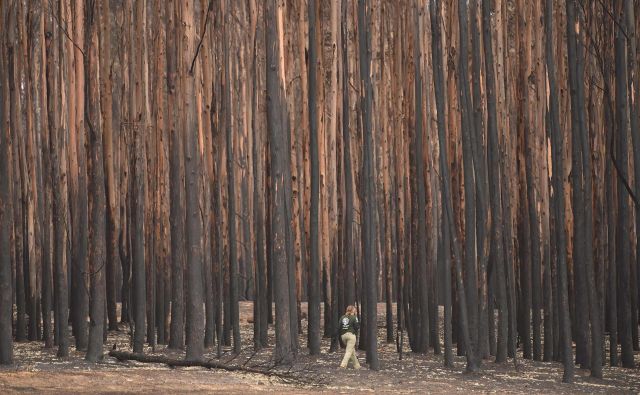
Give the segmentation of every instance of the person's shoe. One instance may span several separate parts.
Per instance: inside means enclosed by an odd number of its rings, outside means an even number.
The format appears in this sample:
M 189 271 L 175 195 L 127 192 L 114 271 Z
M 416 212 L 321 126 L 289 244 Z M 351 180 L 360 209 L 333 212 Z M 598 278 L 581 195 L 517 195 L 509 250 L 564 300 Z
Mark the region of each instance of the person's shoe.
M 340 364 L 339 369 L 345 370 L 343 369 L 346 369 L 346 366 L 341 365 Z

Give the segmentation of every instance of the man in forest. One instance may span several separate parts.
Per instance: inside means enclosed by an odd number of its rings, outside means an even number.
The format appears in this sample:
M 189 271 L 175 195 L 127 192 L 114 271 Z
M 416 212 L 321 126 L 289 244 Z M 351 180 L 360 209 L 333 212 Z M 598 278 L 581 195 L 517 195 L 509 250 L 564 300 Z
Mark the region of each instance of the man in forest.
M 359 326 L 359 321 L 356 314 L 356 309 L 353 305 L 349 305 L 346 310 L 346 313 L 339 319 L 339 334 L 340 338 L 346 345 L 346 349 L 345 354 L 340 365 L 340 368 L 347 368 L 349 361 L 351 361 L 355 369 L 360 369 L 360 365 L 357 357 L 355 348 Z

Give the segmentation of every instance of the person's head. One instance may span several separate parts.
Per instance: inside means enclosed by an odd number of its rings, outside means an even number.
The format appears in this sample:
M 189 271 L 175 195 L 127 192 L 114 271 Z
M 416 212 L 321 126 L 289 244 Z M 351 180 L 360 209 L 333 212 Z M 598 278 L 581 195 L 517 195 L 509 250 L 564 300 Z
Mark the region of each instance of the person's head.
M 356 315 L 356 310 L 355 306 L 351 305 L 349 305 L 346 309 L 346 315 Z

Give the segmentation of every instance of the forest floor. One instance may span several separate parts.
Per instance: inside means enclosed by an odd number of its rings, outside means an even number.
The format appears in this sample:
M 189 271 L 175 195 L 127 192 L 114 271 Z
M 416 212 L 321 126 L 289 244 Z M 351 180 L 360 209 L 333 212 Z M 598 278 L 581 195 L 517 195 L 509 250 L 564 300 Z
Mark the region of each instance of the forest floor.
M 455 368 L 444 368 L 442 355 L 405 353 L 400 361 L 394 344 L 385 343 L 384 304 L 379 304 L 379 354 L 381 371 L 375 372 L 367 369 L 363 350 L 358 354 L 363 367 L 360 371 L 337 369 L 343 352 L 329 353 L 330 339 L 323 339 L 321 356 L 314 358 L 310 357 L 306 349 L 306 335 L 300 335 L 301 351 L 296 365 L 286 373 L 293 378 L 288 380 L 258 374 L 209 370 L 197 367 L 173 368 L 164 365 L 139 363 L 134 361 L 120 362 L 107 355 L 102 363 L 93 364 L 83 361 L 84 353 L 76 351 L 72 346 L 69 358 L 60 359 L 55 356 L 55 349 L 44 349 L 41 342 L 15 343 L 14 366 L 0 369 L 0 394 L 32 392 L 60 393 L 183 393 L 187 392 L 206 393 L 214 392 L 247 394 L 260 392 L 295 393 L 347 393 L 362 392 L 385 393 L 478 393 L 495 392 L 530 393 L 640 393 L 640 370 L 604 367 L 604 380 L 591 379 L 588 371 L 576 369 L 574 384 L 561 384 L 562 365 L 519 359 L 521 366 L 516 372 L 511 359 L 504 365 L 485 360 L 479 373 L 464 373 L 465 357 L 455 357 Z M 229 364 L 264 367 L 270 365 L 273 348 L 269 347 L 253 354 L 252 339 L 252 303 L 240 302 L 243 353 L 233 357 L 230 347 L 224 347 L 221 361 Z M 115 344 L 118 350 L 130 350 L 128 331 L 109 332 L 108 350 Z M 183 352 L 168 351 L 164 346 L 157 346 L 155 352 L 149 348 L 144 352 L 183 359 Z M 216 360 L 215 348 L 204 357 Z M 273 327 L 269 332 L 273 345 Z M 636 352 L 637 363 L 640 357 Z

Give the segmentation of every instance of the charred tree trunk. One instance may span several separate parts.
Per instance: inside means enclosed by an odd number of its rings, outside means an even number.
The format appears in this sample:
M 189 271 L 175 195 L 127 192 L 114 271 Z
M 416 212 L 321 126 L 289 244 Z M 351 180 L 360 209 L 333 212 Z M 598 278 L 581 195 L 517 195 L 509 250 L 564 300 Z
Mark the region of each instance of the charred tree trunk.
M 490 2 L 482 2 L 482 22 L 486 77 L 485 81 L 487 96 L 487 107 L 488 149 L 489 167 L 492 173 L 489 178 L 489 184 L 493 239 L 491 243 L 491 252 L 493 259 L 494 274 L 493 283 L 497 288 L 497 302 L 499 311 L 498 318 L 498 336 L 496 358 L 496 362 L 500 363 L 506 361 L 507 351 L 507 338 L 508 326 L 507 299 L 505 283 L 505 256 L 503 248 L 502 234 L 504 229 L 501 198 L 499 151 L 499 140 L 497 127 L 496 94 L 496 88 L 491 30 L 491 7 Z M 490 320 L 493 316 L 493 309 L 489 309 Z
M 640 120 L 638 110 L 640 109 L 638 96 L 640 93 L 640 86 L 638 86 L 638 79 L 637 60 L 636 56 L 628 56 L 628 92 L 629 102 L 630 124 L 633 147 L 634 185 L 637 195 L 640 190 Z M 640 301 L 640 258 L 640 254 L 637 253 L 640 249 L 640 232 L 636 231 L 636 247 L 635 262 L 631 265 L 632 285 L 631 289 L 632 307 L 632 334 L 634 351 L 637 351 L 640 346 L 638 336 L 638 322 L 640 311 L 639 307 Z M 627 0 L 625 3 L 625 13 L 628 39 L 627 40 L 627 49 L 629 54 L 637 54 L 637 29 L 635 25 L 636 21 L 636 14 L 633 1 Z M 636 205 L 635 210 L 635 221 L 636 229 L 640 229 L 640 214 Z M 634 274 L 636 277 L 635 282 L 633 278 Z
M 320 353 L 320 262 L 319 239 L 319 209 L 320 187 L 319 160 L 318 134 L 317 91 L 317 39 L 316 28 L 318 12 L 315 0 L 310 0 L 308 4 L 309 34 L 309 59 L 308 90 L 310 150 L 311 182 L 310 209 L 310 263 L 308 281 L 308 342 L 311 355 L 316 355 Z
M 638 325 L 631 322 L 630 264 L 629 260 L 631 243 L 629 231 L 629 197 L 624 185 L 620 179 L 617 187 L 618 197 L 618 212 L 616 248 L 617 282 L 618 316 L 618 328 L 622 362 L 623 366 L 629 368 L 634 367 L 633 347 L 632 342 L 631 325 Z M 623 12 L 624 8 L 622 1 L 616 5 L 616 10 L 618 22 L 615 37 L 615 79 L 616 131 L 615 141 L 616 145 L 615 161 L 619 177 L 625 180 L 629 179 L 628 174 L 628 143 L 629 125 L 626 58 L 626 34 L 623 30 L 626 24 Z M 611 294 L 612 298 L 617 296 Z
M 69 308 L 67 275 L 68 271 L 68 254 L 67 243 L 68 239 L 67 226 L 67 177 L 66 144 L 67 139 L 65 137 L 69 121 L 74 122 L 66 117 L 67 108 L 63 90 L 68 63 L 68 59 L 64 56 L 65 52 L 65 44 L 62 40 L 58 40 L 59 48 L 59 73 L 56 91 L 61 95 L 59 112 L 56 116 L 59 121 L 50 126 L 57 126 L 52 132 L 50 142 L 52 170 L 52 184 L 58 186 L 53 191 L 53 236 L 54 292 L 55 296 L 54 319 L 58 348 L 57 357 L 65 357 L 69 355 L 68 321 Z M 61 2 L 58 8 L 58 16 L 60 19 L 65 12 L 67 4 Z
M 13 340 L 12 335 L 13 293 L 11 259 L 10 249 L 12 221 L 12 199 L 10 189 L 10 171 L 11 167 L 9 162 L 12 138 L 10 131 L 6 126 L 8 122 L 7 105 L 9 101 L 8 81 L 12 77 L 8 74 L 5 53 L 5 43 L 0 41 L 0 125 L 4 125 L 0 130 L 0 174 L 5 175 L 0 178 L 0 365 L 8 365 L 13 363 Z M 3 3 L 0 7 L 0 20 L 6 27 L 8 14 L 8 5 Z
M 99 51 L 98 30 L 102 11 L 109 11 L 102 1 L 100 5 L 88 4 L 85 10 L 85 27 L 86 38 L 84 66 L 87 77 L 85 98 L 87 102 L 86 107 L 87 111 L 86 122 L 91 150 L 91 170 L 90 189 L 93 197 L 91 215 L 91 237 L 90 299 L 90 320 L 88 344 L 86 359 L 93 362 L 103 359 L 103 342 L 105 326 L 106 287 L 105 274 L 107 261 L 106 252 L 106 207 L 102 128 L 101 121 L 99 74 Z
M 447 149 L 446 127 L 444 121 L 444 102 L 442 95 L 436 95 L 436 102 L 438 118 L 438 137 L 440 152 L 439 164 L 441 181 L 443 210 L 446 216 L 446 222 L 453 252 L 453 258 L 455 265 L 457 293 L 459 305 L 461 338 L 464 342 L 464 346 L 466 350 L 467 370 L 472 371 L 478 370 L 477 362 L 473 356 L 473 348 L 470 342 L 470 329 L 468 325 L 468 321 L 465 291 L 462 276 L 462 249 L 454 228 L 453 204 L 451 182 Z M 437 92 L 444 92 L 444 80 L 441 61 L 442 57 L 441 29 L 438 20 L 441 10 L 441 1 L 436 0 L 431 13 L 431 23 L 434 35 L 433 42 L 434 77 Z M 447 351 L 445 345 L 445 356 Z
M 573 142 L 581 157 L 581 163 L 577 163 L 577 168 L 581 168 L 582 182 L 582 201 L 583 213 L 578 212 L 583 218 L 582 243 L 579 247 L 584 253 L 582 262 L 574 260 L 574 270 L 582 270 L 582 289 L 587 295 L 587 303 L 582 313 L 584 317 L 583 330 L 584 341 L 583 360 L 578 362 L 582 364 L 584 368 L 591 366 L 591 376 L 602 378 L 602 345 L 599 303 L 596 291 L 593 257 L 593 228 L 591 154 L 588 132 L 585 119 L 584 76 L 584 65 L 582 43 L 579 41 L 582 29 L 579 28 L 581 21 L 579 16 L 575 20 L 575 12 L 579 10 L 575 1 L 571 0 L 567 2 L 567 11 L 569 67 L 571 89 L 572 101 L 572 113 L 576 114 L 572 117 L 576 124 L 572 132 L 577 135 Z M 591 356 L 587 347 L 587 337 L 589 330 L 589 318 L 591 325 Z M 580 210 L 580 205 L 575 208 Z M 578 321 L 577 325 L 581 325 Z
M 470 16 L 472 56 L 472 71 L 473 119 L 476 135 L 472 136 L 474 169 L 476 177 L 477 237 L 477 244 L 479 261 L 477 273 L 479 304 L 478 308 L 479 316 L 477 336 L 478 340 L 477 347 L 478 358 L 488 358 L 490 353 L 489 346 L 488 311 L 494 312 L 492 307 L 489 311 L 488 292 L 488 278 L 487 271 L 491 233 L 491 218 L 489 214 L 489 187 L 485 135 L 483 127 L 483 103 L 481 87 L 481 70 L 482 66 L 481 53 L 481 36 L 478 23 L 478 1 L 470 1 L 469 11 Z
M 88 263 L 88 196 L 85 192 L 87 188 L 87 158 L 85 146 L 86 136 L 85 113 L 85 87 L 84 54 L 76 47 L 75 54 L 75 72 L 76 90 L 75 95 L 76 103 L 74 124 L 75 123 L 76 142 L 75 146 L 76 152 L 75 166 L 76 190 L 71 190 L 73 225 L 71 235 L 73 251 L 71 286 L 71 308 L 76 349 L 81 350 L 86 350 L 88 343 L 88 334 L 87 319 L 89 311 L 89 292 L 87 283 Z M 84 15 L 84 2 L 77 2 L 74 12 L 74 42 L 81 48 L 85 48 Z
M 417 217 L 415 217 L 417 234 L 412 235 L 412 241 L 417 249 L 416 259 L 413 263 L 417 270 L 417 295 L 419 299 L 415 302 L 418 306 L 419 315 L 413 318 L 416 323 L 417 331 L 416 335 L 417 345 L 416 352 L 428 352 L 430 338 L 429 327 L 427 271 L 427 262 L 426 205 L 424 167 L 423 142 L 422 67 L 422 49 L 419 18 L 419 8 L 416 4 L 414 11 L 414 29 L 413 37 L 414 41 L 415 95 L 415 136 L 413 157 L 415 162 L 415 181 L 417 207 L 413 210 Z
M 179 121 L 181 115 L 177 110 L 177 104 L 181 97 L 180 81 L 177 74 L 183 70 L 178 58 L 181 45 L 181 37 L 177 22 L 178 14 L 174 0 L 168 0 L 165 4 L 167 23 L 167 100 L 168 116 L 167 120 L 170 130 L 170 197 L 171 201 L 170 214 L 171 238 L 171 316 L 169 348 L 180 349 L 184 347 L 184 292 L 183 288 L 184 256 L 184 218 L 185 214 L 184 197 L 185 192 L 184 181 L 183 135 L 180 131 L 182 127 Z
M 241 349 L 239 310 L 238 297 L 239 299 L 239 283 L 237 250 L 238 244 L 236 233 L 235 170 L 235 165 L 233 139 L 234 138 L 233 129 L 231 124 L 232 120 L 230 112 L 231 106 L 231 92 L 232 88 L 230 74 L 231 63 L 229 58 L 230 46 L 230 37 L 226 35 L 224 49 L 224 63 L 225 83 L 223 95 L 227 112 L 225 116 L 226 144 L 228 205 L 227 209 L 228 221 L 229 274 L 230 314 L 231 324 L 233 328 L 233 345 L 235 353 L 239 353 Z M 231 12 L 228 8 L 232 6 L 228 0 L 225 4 L 224 14 L 225 22 L 225 36 L 229 25 Z
M 477 277 L 476 268 L 477 264 L 476 223 L 476 185 L 478 181 L 475 177 L 476 172 L 473 160 L 473 141 L 476 134 L 475 121 L 472 116 L 472 102 L 469 88 L 468 55 L 467 2 L 463 0 L 458 0 L 458 19 L 460 31 L 459 37 L 460 43 L 458 69 L 458 80 L 459 98 L 461 110 L 464 178 L 465 216 L 464 253 L 464 268 L 466 288 L 466 300 L 459 303 L 467 303 L 468 319 L 468 324 L 470 328 L 471 346 L 467 353 L 477 349 L 477 342 L 478 312 Z M 474 354 L 470 358 L 477 358 Z
M 586 237 L 586 212 L 592 213 L 592 206 L 586 207 L 585 194 L 582 178 L 587 176 L 584 172 L 582 158 L 580 143 L 581 123 L 579 117 L 583 116 L 580 110 L 582 105 L 578 101 L 578 85 L 582 83 L 582 79 L 578 79 L 578 67 L 576 34 L 575 29 L 576 21 L 573 0 L 568 0 L 566 4 L 567 26 L 567 36 L 569 83 L 571 95 L 571 116 L 572 134 L 571 149 L 572 168 L 571 175 L 574 234 L 573 249 L 573 269 L 575 300 L 575 314 L 574 318 L 575 324 L 573 328 L 576 346 L 576 363 L 581 364 L 584 369 L 589 367 L 589 359 L 587 343 L 588 318 L 588 302 L 586 277 L 587 273 L 585 264 L 587 259 L 592 259 L 592 254 L 587 252 L 587 246 L 593 244 Z M 585 299 L 587 303 L 577 303 Z
M 554 208 L 555 225 L 554 229 L 557 260 L 557 268 L 556 272 L 558 285 L 557 292 L 558 311 L 560 326 L 561 347 L 564 365 L 563 382 L 568 383 L 573 381 L 574 366 L 571 345 L 571 324 L 569 314 L 569 308 L 567 282 L 568 281 L 567 270 L 565 220 L 565 207 L 564 178 L 562 174 L 564 169 L 562 152 L 563 142 L 563 134 L 560 130 L 559 117 L 559 112 L 554 55 L 553 50 L 553 12 L 551 0 L 546 1 L 545 15 L 546 61 L 548 81 L 548 95 L 550 118 L 553 169 L 557 170 L 553 172 Z
M 347 2 L 342 0 L 341 17 L 342 51 L 342 105 L 343 123 L 342 128 L 343 148 L 344 194 L 345 192 L 344 209 L 344 224 L 343 235 L 344 257 L 344 293 L 345 295 L 344 306 L 355 304 L 355 279 L 353 278 L 355 253 L 353 247 L 354 240 L 353 233 L 354 209 L 353 177 L 351 143 L 350 114 L 351 111 L 349 101 L 350 95 L 349 84 L 350 80 L 349 67 L 348 44 L 348 21 Z
M 106 195 L 107 202 L 106 255 L 106 299 L 109 330 L 118 330 L 117 319 L 116 270 L 118 259 L 118 244 L 117 197 L 115 167 L 114 158 L 116 154 L 114 144 L 113 116 L 112 111 L 113 102 L 112 85 L 111 42 L 111 19 L 109 2 L 100 2 L 101 10 L 101 19 L 99 24 L 100 44 L 100 82 L 101 106 L 103 126 L 103 148 Z
M 272 255 L 274 287 L 273 288 L 276 312 L 276 345 L 274 351 L 274 358 L 277 364 L 292 364 L 295 358 L 295 348 L 292 337 L 293 330 L 291 324 L 289 270 L 289 251 L 287 243 L 287 218 L 285 185 L 287 173 L 287 163 L 285 147 L 287 147 L 287 134 L 282 115 L 283 95 L 283 82 L 281 78 L 280 48 L 279 43 L 276 10 L 277 6 L 275 0 L 268 0 L 266 4 L 265 21 L 267 49 L 266 48 L 267 120 L 269 133 L 271 198 L 271 249 L 268 253 Z
M 133 140 L 134 138 L 132 158 L 134 162 L 132 215 L 133 219 L 132 252 L 133 260 L 132 271 L 133 275 L 132 282 L 132 299 L 134 325 L 133 346 L 134 352 L 142 353 L 146 331 L 146 284 L 145 261 L 146 257 L 145 244 L 145 224 L 146 212 L 145 208 L 146 194 L 146 149 L 144 139 L 147 120 L 144 113 L 144 81 L 142 77 L 142 65 L 143 59 L 139 58 L 130 65 L 131 70 L 130 79 L 132 87 L 130 109 L 132 116 Z M 145 9 L 146 1 L 139 1 L 133 11 L 133 22 L 136 29 L 131 31 L 132 54 L 135 48 L 141 49 L 144 44 Z
M 379 365 L 377 349 L 377 281 L 378 275 L 376 249 L 377 232 L 375 219 L 376 211 L 376 186 L 374 176 L 374 155 L 372 119 L 372 88 L 370 72 L 371 54 L 371 34 L 369 25 L 371 9 L 368 0 L 358 0 L 358 30 L 360 69 L 363 128 L 363 180 L 362 203 L 363 259 L 364 270 L 363 287 L 364 291 L 366 325 L 363 323 L 366 339 L 367 359 L 371 370 L 379 370 Z
M 186 317 L 188 324 L 186 336 L 186 361 L 196 361 L 202 359 L 204 351 L 204 314 L 203 305 L 204 301 L 202 255 L 202 221 L 199 197 L 201 186 L 201 149 L 199 143 L 196 97 L 196 39 L 194 17 L 194 3 L 190 1 L 181 1 L 181 20 L 184 30 L 184 41 L 185 45 L 182 55 L 181 77 L 183 86 L 183 103 L 185 111 L 183 128 L 185 137 L 184 157 L 185 161 L 186 211 L 186 221 L 185 226 L 186 234 L 187 300 L 187 312 Z

